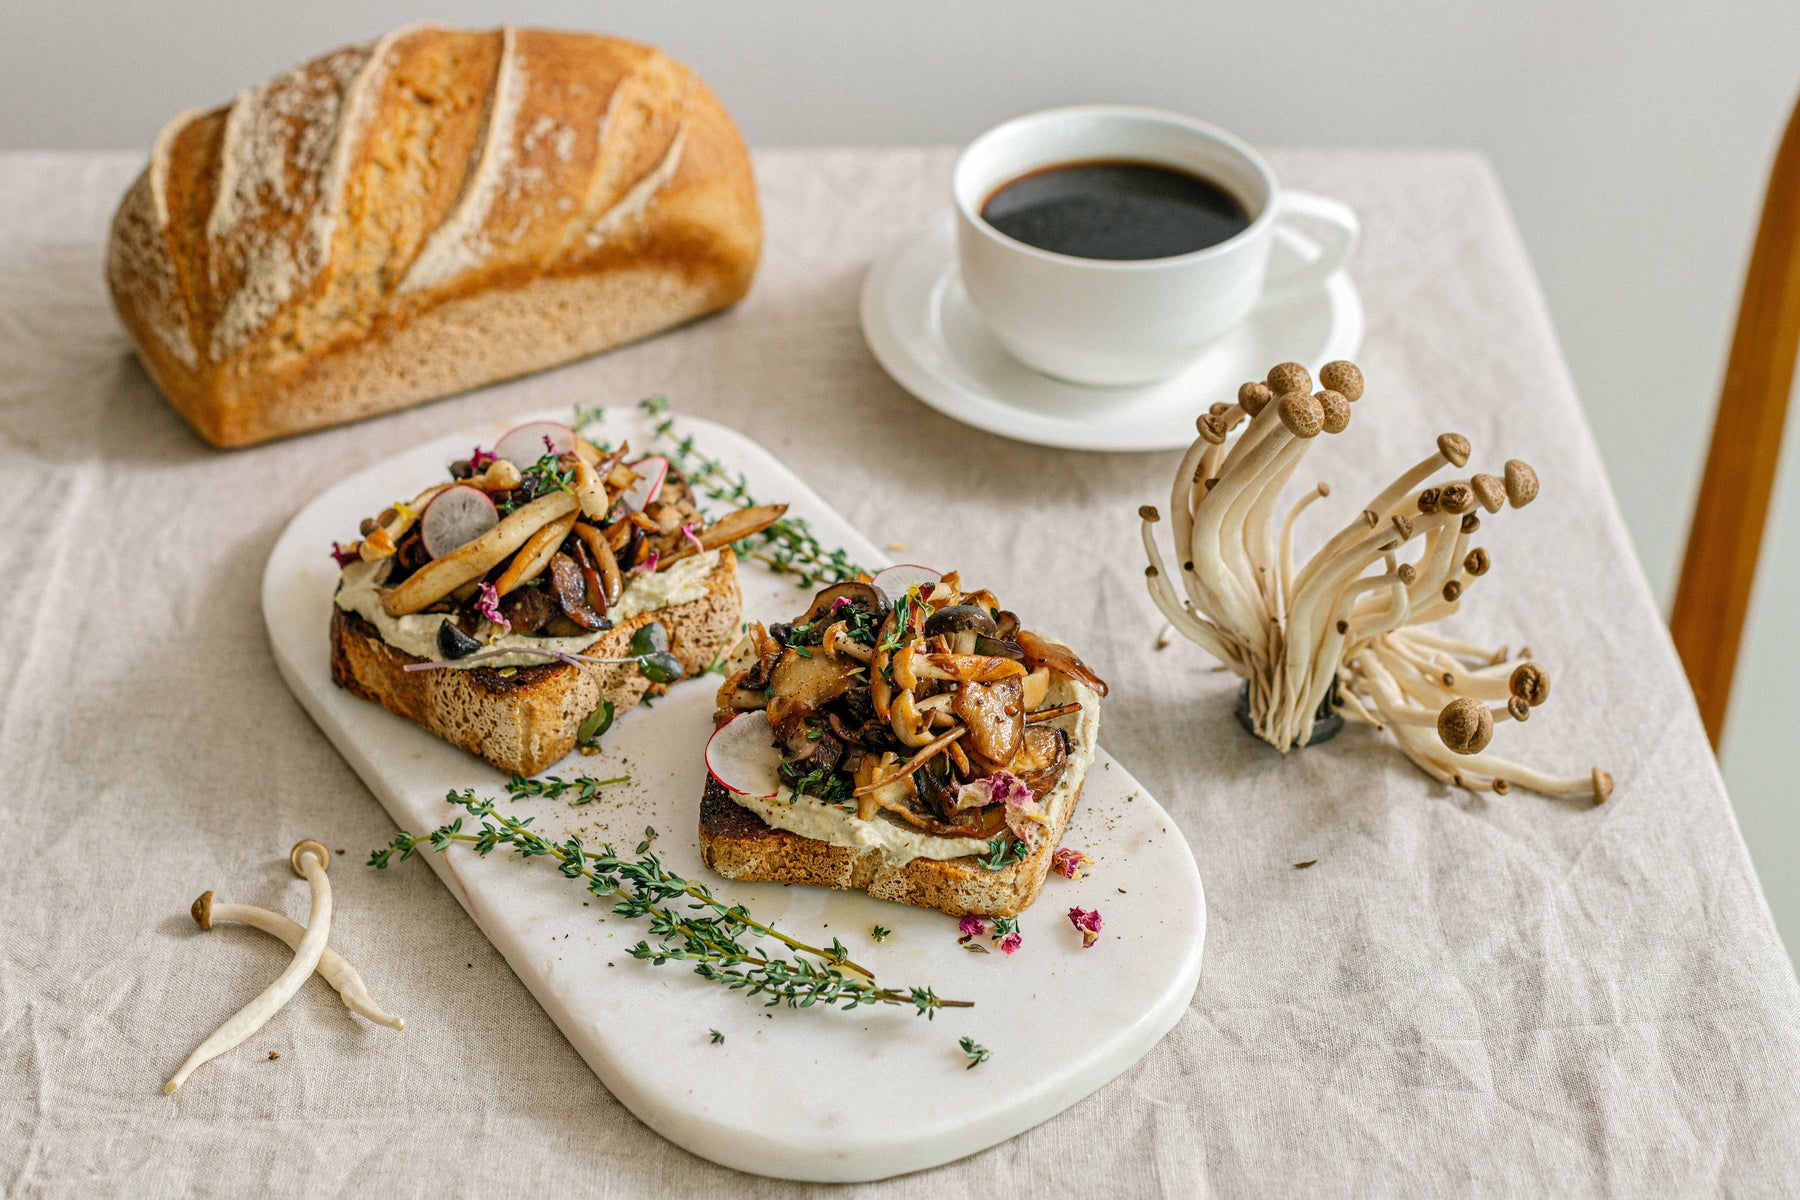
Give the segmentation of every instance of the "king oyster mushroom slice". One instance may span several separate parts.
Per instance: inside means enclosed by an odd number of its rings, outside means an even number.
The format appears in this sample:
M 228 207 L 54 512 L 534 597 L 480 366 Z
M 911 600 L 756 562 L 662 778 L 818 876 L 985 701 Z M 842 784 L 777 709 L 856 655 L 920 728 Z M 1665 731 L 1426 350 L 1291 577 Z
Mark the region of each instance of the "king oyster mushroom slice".
M 383 607 L 390 616 L 399 617 L 419 612 L 465 584 L 476 581 L 518 549 L 547 524 L 577 511 L 578 503 L 573 495 L 559 490 L 527 504 L 501 520 L 492 530 L 426 565 L 383 597 Z
M 589 606 L 587 594 L 587 582 L 575 560 L 566 554 L 556 553 L 550 558 L 549 569 L 552 593 L 560 605 L 564 615 L 586 630 L 592 631 L 604 629 L 609 624 L 604 616 Z
M 307 839 L 295 844 L 290 855 L 291 868 L 310 883 L 311 909 L 304 934 L 292 960 L 275 981 L 216 1030 L 195 1049 L 165 1085 L 165 1094 L 173 1094 L 200 1065 L 238 1046 L 272 1017 L 317 969 L 328 940 L 332 914 L 331 890 L 327 877 L 331 853 L 317 840 Z
M 568 512 L 547 523 L 526 540 L 495 584 L 498 593 L 503 597 L 538 576 L 547 569 L 576 522 L 577 512 Z
M 1003 766 L 1012 762 L 1023 744 L 1025 731 L 1022 676 L 1014 675 L 989 684 L 967 681 L 958 685 L 952 695 L 950 706 L 952 711 L 969 729 L 971 748 L 987 760 Z

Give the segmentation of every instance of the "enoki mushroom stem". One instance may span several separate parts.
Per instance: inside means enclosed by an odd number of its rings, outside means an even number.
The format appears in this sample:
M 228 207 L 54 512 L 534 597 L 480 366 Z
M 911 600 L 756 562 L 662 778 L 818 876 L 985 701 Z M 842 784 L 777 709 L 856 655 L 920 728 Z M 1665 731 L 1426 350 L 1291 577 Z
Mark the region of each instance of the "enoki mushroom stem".
M 1611 776 L 1597 767 L 1573 778 L 1552 777 L 1484 754 L 1498 721 L 1524 721 L 1549 695 L 1549 674 L 1535 662 L 1508 665 L 1508 654 L 1447 638 L 1429 626 L 1453 614 L 1492 565 L 1490 553 L 1470 542 L 1485 514 L 1521 507 L 1536 497 L 1540 481 L 1527 463 L 1508 459 L 1499 475 L 1480 472 L 1428 486 L 1441 470 L 1466 468 L 1473 448 L 1461 434 L 1441 434 L 1434 453 L 1404 470 L 1305 562 L 1296 562 L 1294 539 L 1300 515 L 1332 490 L 1322 481 L 1276 520 L 1278 496 L 1315 440 L 1345 431 L 1366 383 L 1355 364 L 1339 361 L 1321 368 L 1317 393 L 1303 365 L 1284 362 L 1238 390 L 1236 405 L 1217 404 L 1197 422 L 1198 437 L 1180 463 L 1170 497 L 1174 556 L 1165 560 L 1157 538 L 1161 515 L 1153 505 L 1140 508 L 1149 592 L 1173 631 L 1200 645 L 1246 681 L 1253 732 L 1284 753 L 1309 741 L 1320 706 L 1331 692 L 1342 717 L 1392 731 L 1403 753 L 1430 775 L 1453 785 L 1504 794 L 1516 786 L 1552 795 L 1587 795 L 1600 803 L 1612 790 Z M 1232 441 L 1244 415 L 1251 420 Z
M 329 937 L 332 908 L 331 892 L 327 874 L 331 854 L 320 842 L 308 839 L 295 844 L 289 859 L 295 872 L 307 880 L 311 891 L 311 908 L 307 924 L 290 965 L 264 991 L 238 1011 L 198 1046 L 165 1085 L 165 1094 L 173 1094 L 199 1066 L 239 1045 L 271 1018 L 291 998 L 318 967 Z
M 197 924 L 205 931 L 220 923 L 245 925 L 269 934 L 297 951 L 306 931 L 305 927 L 278 913 L 251 905 L 217 903 L 209 890 L 196 900 L 191 910 Z M 328 946 L 321 955 L 317 972 L 339 995 L 346 1008 L 375 1023 L 400 1031 L 405 1029 L 404 1020 L 387 1012 L 372 1000 L 361 976 L 345 958 Z

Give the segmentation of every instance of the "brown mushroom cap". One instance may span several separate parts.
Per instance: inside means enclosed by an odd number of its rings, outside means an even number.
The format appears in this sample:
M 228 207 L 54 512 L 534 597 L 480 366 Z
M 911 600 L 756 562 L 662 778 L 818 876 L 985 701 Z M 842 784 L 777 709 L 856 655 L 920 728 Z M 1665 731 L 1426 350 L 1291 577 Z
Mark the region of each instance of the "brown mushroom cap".
M 1459 697 L 1448 704 L 1441 710 L 1437 723 L 1438 734 L 1445 747 L 1457 754 L 1469 755 L 1478 753 L 1488 745 L 1493 735 L 1493 718 L 1486 705 L 1470 697 Z
M 1358 365 L 1346 360 L 1335 360 L 1324 365 L 1320 370 L 1319 381 L 1324 388 L 1340 393 L 1349 401 L 1353 402 L 1360 399 L 1364 393 L 1364 379 Z
M 1453 579 L 1445 583 L 1442 590 L 1442 597 L 1449 602 L 1454 602 L 1458 600 L 1464 587 L 1460 581 Z
M 1240 386 L 1237 399 L 1239 406 L 1249 415 L 1253 417 L 1260 413 L 1264 407 L 1275 399 L 1276 394 L 1268 384 L 1256 381 L 1249 381 Z
M 1227 430 L 1222 419 L 1214 415 L 1207 413 L 1199 416 L 1196 421 L 1196 429 L 1200 436 L 1211 445 L 1219 445 L 1224 442 Z
M 1522 722 L 1529 718 L 1530 706 L 1522 697 L 1515 695 L 1509 697 L 1506 705 L 1508 712 L 1512 719 Z
M 290 864 L 296 875 L 304 877 L 303 860 L 309 853 L 319 860 L 321 870 L 329 870 L 331 859 L 330 851 L 321 843 L 314 839 L 308 838 L 295 843 L 290 853 Z
M 1608 772 L 1596 766 L 1592 771 L 1593 795 L 1595 804 L 1604 803 L 1610 796 L 1614 787 L 1614 780 Z
M 196 899 L 191 907 L 191 914 L 197 925 L 203 930 L 210 930 L 212 926 L 212 915 L 214 892 L 209 889 Z
M 1283 394 L 1278 401 L 1280 420 L 1298 438 L 1313 438 L 1322 431 L 1324 424 L 1324 410 L 1319 400 L 1306 391 L 1294 390 Z
M 1442 487 L 1439 492 L 1439 509 L 1454 514 L 1463 514 L 1473 508 L 1475 501 L 1474 492 L 1468 484 L 1453 482 Z
M 1266 385 L 1275 397 L 1279 397 L 1294 391 L 1310 393 L 1312 389 L 1312 381 L 1310 375 L 1304 366 L 1296 362 L 1284 362 L 1270 369 L 1266 379 Z
M 1401 563 L 1396 570 L 1396 576 L 1402 584 L 1410 585 L 1416 581 L 1417 575 L 1417 568 L 1412 563 Z
M 1471 478 L 1470 485 L 1477 501 L 1490 513 L 1497 512 L 1506 503 L 1507 497 L 1505 486 L 1501 479 L 1489 473 L 1478 473 Z
M 1461 533 L 1471 534 L 1479 530 L 1481 522 L 1478 516 L 1472 511 L 1463 516 L 1460 527 Z
M 1391 519 L 1391 527 L 1399 534 L 1401 541 L 1409 540 L 1412 535 L 1413 529 L 1411 521 L 1403 515 L 1395 514 Z
M 1437 511 L 1439 506 L 1441 489 L 1435 486 L 1422 489 L 1418 499 L 1418 507 L 1421 514 L 1429 514 Z
M 1447 461 L 1455 466 L 1460 467 L 1466 464 L 1472 449 L 1468 439 L 1457 433 L 1447 433 L 1439 436 L 1437 443 L 1438 450 Z
M 1325 389 L 1317 392 L 1315 397 L 1320 403 L 1323 413 L 1323 431 L 1329 434 L 1341 433 L 1349 423 L 1351 415 L 1350 402 L 1345 396 L 1335 390 Z
M 1532 501 L 1538 494 L 1539 482 L 1535 472 L 1530 466 L 1522 461 L 1514 459 L 1504 463 L 1504 484 L 1507 497 L 1515 508 L 1522 507 Z
M 1536 662 L 1526 662 L 1520 664 L 1512 673 L 1509 680 L 1509 693 L 1520 698 L 1533 708 L 1547 701 L 1550 689 L 1550 676 L 1546 669 Z

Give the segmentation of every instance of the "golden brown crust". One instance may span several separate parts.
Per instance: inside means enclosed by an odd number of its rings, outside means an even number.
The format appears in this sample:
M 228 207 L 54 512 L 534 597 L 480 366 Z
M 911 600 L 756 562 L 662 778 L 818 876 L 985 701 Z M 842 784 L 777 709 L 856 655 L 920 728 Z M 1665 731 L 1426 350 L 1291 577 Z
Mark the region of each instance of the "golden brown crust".
M 334 606 L 331 625 L 331 665 L 333 681 L 356 696 L 375 702 L 507 772 L 534 776 L 574 750 L 579 724 L 607 698 L 620 713 L 664 688 L 645 679 L 632 664 L 597 664 L 586 670 L 560 663 L 518 668 L 509 674 L 482 667 L 408 672 L 405 665 L 422 661 L 385 643 L 371 624 Z M 661 621 L 669 635 L 669 647 L 690 678 L 704 673 L 738 633 L 741 601 L 735 556 L 727 547 L 707 582 L 707 594 L 690 602 L 634 616 L 606 632 L 587 652 L 597 657 L 623 656 L 636 630 L 653 621 Z
M 419 26 L 321 57 L 242 95 L 228 108 L 173 120 L 115 215 L 107 274 L 115 305 L 148 371 L 181 414 L 215 445 L 240 445 L 356 419 L 536 370 L 650 335 L 735 302 L 746 293 L 760 252 L 761 226 L 747 150 L 721 103 L 691 71 L 651 48 L 606 37 L 527 30 L 468 32 Z
M 737 802 L 709 775 L 701 803 L 699 837 L 704 864 L 723 877 L 750 882 L 782 882 L 864 891 L 877 898 L 941 911 L 951 915 L 1015 916 L 1036 901 L 1045 881 L 1054 851 L 1060 842 L 1080 798 L 1080 787 L 1047 836 L 1026 859 L 995 872 L 972 857 L 948 860 L 913 859 L 897 869 L 887 864 L 878 851 L 849 849 L 773 828 Z

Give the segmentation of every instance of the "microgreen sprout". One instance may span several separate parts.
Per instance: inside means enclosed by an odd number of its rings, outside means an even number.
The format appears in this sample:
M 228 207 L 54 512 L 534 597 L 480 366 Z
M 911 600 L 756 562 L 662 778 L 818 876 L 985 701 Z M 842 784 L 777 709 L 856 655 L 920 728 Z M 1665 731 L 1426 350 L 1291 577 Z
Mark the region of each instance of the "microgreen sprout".
M 754 918 L 744 907 L 717 899 L 707 887 L 671 873 L 653 852 L 632 861 L 622 860 L 610 844 L 591 851 L 577 836 L 558 843 L 530 829 L 532 818 L 515 818 L 497 810 L 494 800 L 478 799 L 472 790 L 448 793 L 445 800 L 479 824 L 467 832 L 463 815 L 425 835 L 401 831 L 389 845 L 372 852 L 368 864 L 377 868 L 411 857 L 422 844 L 439 853 L 458 843 L 470 844 L 483 857 L 502 845 L 524 858 L 547 857 L 567 879 L 584 881 L 589 894 L 614 900 L 613 912 L 622 917 L 648 920 L 655 941 L 639 941 L 628 953 L 657 966 L 674 960 L 692 963 L 695 974 L 734 990 L 769 997 L 767 1005 L 806 1008 L 821 1004 L 849 1010 L 876 1003 L 910 1008 L 929 1019 L 943 1007 L 972 1007 L 972 1002 L 942 999 L 929 987 L 890 988 L 879 984 L 871 971 L 850 959 L 848 949 L 835 937 L 827 948 L 810 945 Z M 767 942 L 779 943 L 788 953 L 768 947 Z

